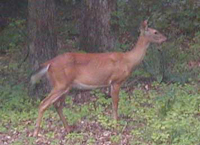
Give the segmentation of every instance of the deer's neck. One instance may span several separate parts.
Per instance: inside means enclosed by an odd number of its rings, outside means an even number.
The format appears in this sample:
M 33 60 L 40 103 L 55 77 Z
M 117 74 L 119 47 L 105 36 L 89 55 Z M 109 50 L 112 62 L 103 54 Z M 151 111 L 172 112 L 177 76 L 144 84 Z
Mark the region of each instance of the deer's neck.
M 140 36 L 138 39 L 137 43 L 136 43 L 135 47 L 133 47 L 131 51 L 127 52 L 127 56 L 126 54 L 127 57 L 126 57 L 129 63 L 131 68 L 135 67 L 136 66 L 141 63 L 146 53 L 148 47 L 150 43 L 144 36 Z

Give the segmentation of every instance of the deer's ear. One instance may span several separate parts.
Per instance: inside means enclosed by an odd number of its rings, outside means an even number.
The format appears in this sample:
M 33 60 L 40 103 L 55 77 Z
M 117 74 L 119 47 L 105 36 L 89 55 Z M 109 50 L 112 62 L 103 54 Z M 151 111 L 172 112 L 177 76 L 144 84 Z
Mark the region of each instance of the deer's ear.
M 142 23 L 140 27 L 140 31 L 144 31 L 143 32 L 147 30 L 148 28 L 148 21 L 146 20 L 143 22 Z

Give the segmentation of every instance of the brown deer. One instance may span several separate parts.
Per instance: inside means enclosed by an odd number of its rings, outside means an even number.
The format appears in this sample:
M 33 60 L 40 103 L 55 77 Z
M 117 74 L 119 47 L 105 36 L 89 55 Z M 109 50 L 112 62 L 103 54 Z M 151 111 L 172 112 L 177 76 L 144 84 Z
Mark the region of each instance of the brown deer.
M 38 80 L 45 74 L 47 74 L 48 78 L 51 83 L 53 87 L 50 93 L 41 103 L 39 107 L 39 114 L 37 119 L 36 126 L 33 136 L 37 136 L 39 131 L 42 118 L 43 114 L 48 107 L 53 104 L 56 109 L 59 116 L 67 132 L 70 132 L 72 129 L 68 124 L 63 114 L 62 110 L 65 99 L 65 95 L 71 88 L 82 89 L 92 89 L 104 87 L 110 87 L 111 91 L 112 102 L 113 116 L 116 121 L 118 118 L 118 113 L 117 113 L 119 98 L 119 94 L 120 88 L 123 83 L 129 76 L 134 68 L 139 64 L 140 64 L 144 57 L 147 49 L 150 43 L 160 43 L 165 42 L 167 38 L 156 30 L 151 28 L 148 28 L 147 21 L 145 21 L 141 24 L 140 31 L 140 35 L 136 44 L 134 48 L 130 51 L 124 53 L 120 52 L 102 53 L 65 53 L 54 58 L 46 62 L 41 65 L 41 70 L 30 78 L 33 84 Z

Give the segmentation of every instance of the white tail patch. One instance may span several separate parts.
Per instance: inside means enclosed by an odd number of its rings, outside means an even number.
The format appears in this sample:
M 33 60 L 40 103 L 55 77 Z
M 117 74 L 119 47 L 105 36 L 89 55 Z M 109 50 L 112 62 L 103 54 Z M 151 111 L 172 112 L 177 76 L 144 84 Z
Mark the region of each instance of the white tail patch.
M 37 83 L 41 78 L 44 74 L 45 75 L 48 70 L 50 66 L 50 64 L 48 64 L 48 65 L 42 68 L 39 72 L 32 76 L 31 77 L 31 84 L 33 85 Z

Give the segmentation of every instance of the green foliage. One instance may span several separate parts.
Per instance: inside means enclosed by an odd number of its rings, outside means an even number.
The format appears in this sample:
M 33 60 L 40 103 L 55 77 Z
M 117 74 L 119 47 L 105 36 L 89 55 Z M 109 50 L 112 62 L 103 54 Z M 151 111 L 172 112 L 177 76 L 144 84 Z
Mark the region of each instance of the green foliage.
M 67 107 L 64 108 L 64 113 L 70 124 L 80 124 L 81 121 L 87 120 L 88 123 L 95 122 L 101 127 L 102 131 L 115 132 L 116 134 L 108 138 L 114 144 L 120 143 L 123 138 L 123 133 L 125 130 L 131 134 L 131 144 L 170 144 L 174 145 L 191 144 L 196 144 L 200 142 L 200 128 L 199 124 L 200 118 L 199 114 L 200 108 L 200 99 L 199 95 L 198 84 L 186 84 L 182 85 L 177 83 L 168 85 L 164 83 L 153 82 L 151 90 L 147 91 L 143 90 L 141 86 L 136 87 L 132 94 L 127 94 L 123 89 L 120 93 L 119 111 L 120 120 L 118 123 L 112 119 L 111 103 L 111 99 L 105 99 L 105 95 L 99 91 L 95 91 L 92 93 L 98 96 L 96 101 L 87 103 L 80 105 L 74 104 L 71 97 L 67 97 L 66 102 Z M 0 112 L 1 116 L 0 124 L 1 122 L 0 131 L 2 132 L 6 132 L 10 130 L 15 130 L 22 133 L 27 127 L 30 131 L 34 129 L 34 123 L 37 116 L 37 110 L 27 96 L 25 91 L 22 90 L 24 86 L 17 86 L 12 88 L 6 85 L 1 91 L 1 110 Z M 46 131 L 45 136 L 50 139 L 55 138 L 56 134 L 48 126 L 49 119 L 53 119 L 52 122 L 55 129 L 57 125 L 59 129 L 62 126 L 55 109 L 48 109 L 44 115 L 44 122 L 42 128 Z M 87 142 L 87 144 L 95 144 L 96 141 L 90 132 L 74 132 L 66 135 L 65 138 L 67 144 L 81 144 L 85 142 L 85 138 L 90 138 Z M 26 142 L 33 143 L 35 139 L 26 137 Z M 32 120 L 30 124 L 22 123 L 30 120 Z M 54 140 L 53 144 L 59 143 L 59 140 Z M 16 144 L 21 143 L 25 141 L 16 141 Z M 39 106 L 37 102 L 35 106 Z M 59 122 L 59 127 L 56 122 Z
M 1 33 L 3 34 L 1 35 L 0 36 L 0 50 L 7 50 L 11 49 L 10 50 L 19 48 L 20 45 L 19 44 L 23 42 L 25 39 L 26 34 L 25 27 L 25 22 L 27 22 L 23 19 L 10 19 L 11 22 L 9 24 Z
M 1 104 L 0 105 L 1 111 L 9 111 L 7 110 L 20 112 L 25 111 L 29 111 L 33 108 L 29 106 L 32 106 L 31 102 L 26 93 L 26 91 L 22 91 L 23 88 L 24 90 L 24 86 L 20 85 L 12 87 L 8 86 L 6 86 L 1 88 L 0 93 L 1 98 L 0 99 Z
M 125 1 L 123 1 L 119 0 L 117 3 L 117 7 L 118 7 L 117 11 L 113 11 L 112 14 L 111 22 L 111 26 L 114 26 L 112 27 L 117 26 L 119 28 L 119 32 L 122 32 L 126 30 L 127 28 L 127 23 L 128 25 L 127 19 L 128 17 L 124 11 L 127 7 L 127 5 Z
M 95 144 L 95 139 L 93 138 L 89 138 L 87 141 L 87 145 L 91 145 Z
M 174 34 L 178 32 L 179 34 L 183 32 L 185 33 L 183 34 L 188 34 L 192 32 L 194 32 L 200 28 L 199 17 L 200 12 L 199 10 L 199 6 L 198 2 L 194 1 L 187 0 L 181 1 L 174 0 L 170 1 L 162 0 L 152 0 L 154 1 L 145 0 L 139 1 L 141 0 L 132 0 L 126 1 L 118 0 L 118 10 L 114 14 L 118 19 L 119 27 L 120 25 L 121 31 L 129 31 L 138 29 L 139 24 L 145 19 L 151 18 L 150 22 L 152 22 L 156 24 L 156 28 L 160 28 L 169 31 Z
M 83 135 L 79 133 L 71 133 L 67 135 L 66 138 L 68 140 L 67 144 L 73 144 L 74 143 L 75 145 L 79 145 L 83 144 L 81 143 L 83 140 Z
M 106 129 L 112 129 L 116 128 L 117 124 L 117 122 L 109 117 L 108 117 L 104 115 L 100 115 L 102 114 L 98 115 L 98 120 L 97 120 L 100 124 L 101 125 Z
M 162 65 L 164 65 L 161 61 L 161 59 L 165 59 L 160 57 L 162 57 L 159 51 L 157 50 L 159 49 L 151 48 L 150 48 L 148 52 L 148 54 L 144 61 L 143 65 L 144 69 L 154 77 L 155 77 L 158 82 L 161 82 L 162 81 L 164 76 L 163 75 L 164 68 L 162 68 Z
M 23 124 L 19 125 L 19 122 L 26 122 L 27 120 L 35 118 L 37 115 L 37 110 L 35 109 L 33 104 L 29 97 L 27 95 L 25 89 L 24 91 L 24 86 L 20 85 L 12 87 L 8 86 L 1 87 L 0 92 L 0 119 L 1 117 L 0 124 L 1 124 L 0 128 L 0 132 L 7 132 L 10 130 L 18 131 L 22 131 L 26 128 L 26 124 Z M 30 128 L 32 127 L 31 125 Z
M 144 110 L 143 112 L 139 111 L 139 115 L 136 111 L 135 117 L 140 116 L 144 116 L 141 118 L 149 118 L 143 123 L 147 124 L 143 127 L 139 127 L 137 130 L 133 130 L 132 133 L 135 137 L 142 138 L 148 142 L 150 141 L 154 144 L 195 144 L 200 141 L 199 136 L 199 116 L 194 115 L 199 113 L 199 95 L 195 92 L 197 91 L 195 87 L 190 85 L 180 85 L 176 84 L 167 86 L 163 84 L 158 88 L 159 92 L 152 90 L 149 95 L 153 106 L 151 107 L 143 108 Z M 148 115 L 151 114 L 151 116 Z
M 192 60 L 197 61 L 199 60 L 200 56 L 199 48 L 200 46 L 200 31 L 197 31 L 195 34 L 195 38 L 194 36 L 193 41 L 189 44 L 190 46 L 189 53 L 192 57 Z
M 184 83 L 188 82 L 191 78 L 195 79 L 197 75 L 194 75 L 195 71 L 190 71 L 190 67 L 188 66 L 188 62 L 193 61 L 197 61 L 199 57 L 199 51 L 197 47 L 199 46 L 198 41 L 190 45 L 189 48 L 180 48 L 181 44 L 185 41 L 186 37 L 182 37 L 175 42 L 168 42 L 157 48 L 151 47 L 150 48 L 146 57 L 145 58 L 143 66 L 144 70 L 151 74 L 152 78 L 153 77 L 159 82 L 163 81 L 168 82 L 173 82 Z M 194 40 L 197 40 L 199 36 L 197 31 L 196 37 L 195 35 Z
M 132 100 L 131 100 L 129 95 L 128 97 L 128 93 L 127 95 L 124 91 L 121 91 L 120 94 L 120 99 L 121 99 L 119 103 L 119 114 L 124 116 L 125 117 L 129 118 L 132 117 L 132 112 L 136 111 L 135 110 L 135 107 L 137 107 L 132 105 Z
M 112 136 L 111 137 L 111 142 L 114 144 L 119 144 L 120 140 L 121 140 L 121 136 L 119 135 L 114 135 Z
M 86 105 L 74 106 L 72 102 L 72 98 L 70 97 L 68 97 L 67 100 L 68 107 L 63 109 L 64 114 L 65 114 L 69 121 L 69 124 L 75 124 L 76 122 L 82 120 L 80 119 L 86 117 L 90 114 L 90 110 L 89 110 L 91 106 L 90 104 Z
M 152 46 L 149 50 L 143 66 L 144 70 L 150 74 L 154 78 L 159 82 L 165 81 L 166 82 L 175 82 L 184 83 L 188 82 L 191 78 L 195 76 L 193 72 L 190 71 L 188 67 L 187 62 L 192 60 L 199 61 L 199 39 L 200 21 L 199 17 L 200 13 L 198 1 L 192 1 L 188 0 L 180 1 L 174 0 L 170 1 L 162 0 L 152 0 L 154 1 L 145 0 L 141 1 L 137 0 L 133 0 L 127 1 L 117 0 L 118 7 L 117 11 L 113 12 L 113 18 L 111 21 L 114 25 L 118 25 L 118 34 L 121 40 L 121 35 L 126 38 L 128 36 L 123 36 L 124 33 L 129 32 L 133 37 L 137 37 L 136 33 L 141 22 L 146 19 L 149 19 L 150 26 L 162 31 L 162 33 L 168 37 L 168 41 L 159 47 L 160 49 L 160 53 L 156 48 L 159 46 Z M 130 49 L 130 44 L 126 42 L 123 42 L 116 45 L 117 49 L 119 48 L 124 51 L 125 50 Z M 194 40 L 192 42 L 190 45 L 190 40 Z

